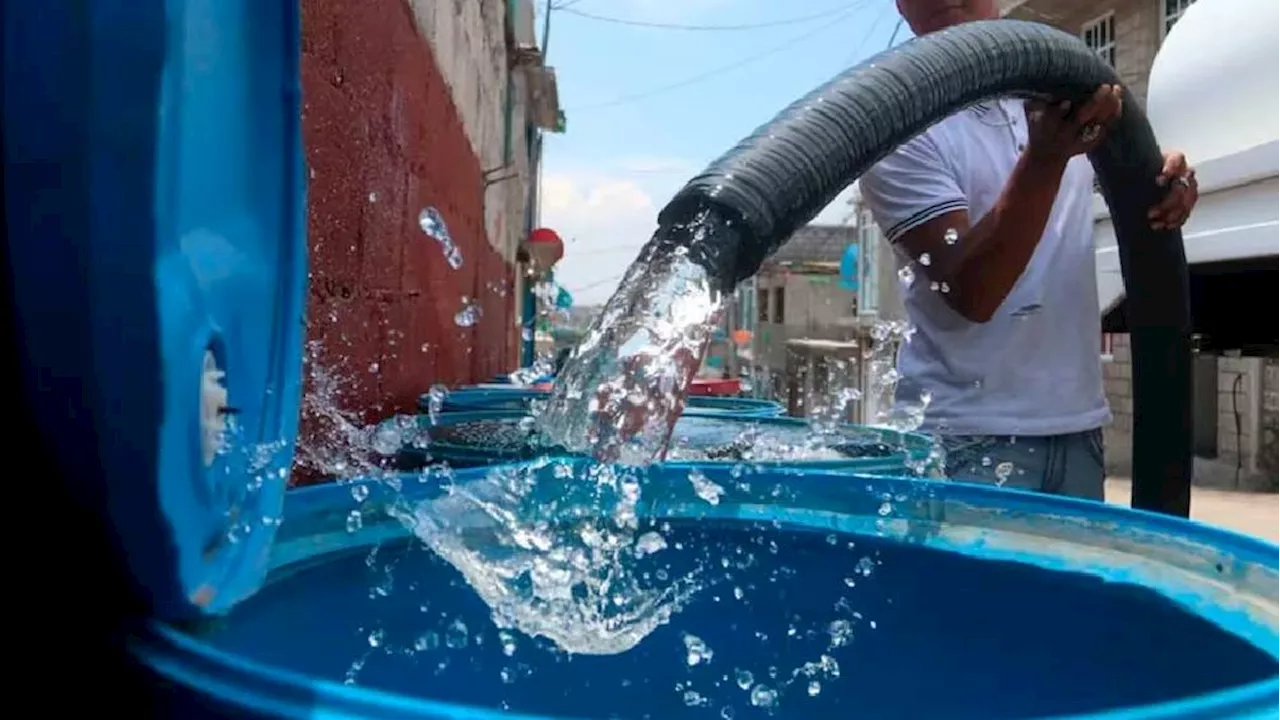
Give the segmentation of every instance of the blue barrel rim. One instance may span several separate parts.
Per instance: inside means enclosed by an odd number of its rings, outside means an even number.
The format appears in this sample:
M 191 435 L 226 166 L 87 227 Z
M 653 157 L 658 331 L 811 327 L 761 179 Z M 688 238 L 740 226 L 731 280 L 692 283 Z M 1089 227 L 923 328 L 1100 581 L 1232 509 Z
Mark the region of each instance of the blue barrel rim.
M 452 718 L 474 720 L 568 720 L 437 701 L 320 679 L 225 652 L 160 622 L 152 622 L 131 640 L 130 646 L 153 670 L 234 703 L 244 703 L 247 687 L 278 707 L 281 700 L 313 707 L 320 703 L 367 718 Z M 913 489 L 916 493 L 956 502 L 958 507 L 986 507 L 994 512 L 1025 511 L 1065 526 L 1081 514 L 1095 517 L 1104 528 L 1124 523 L 1150 533 L 1176 536 L 1189 543 L 1233 552 L 1247 562 L 1252 559 L 1274 571 L 1280 571 L 1280 548 L 1264 540 L 1189 520 L 1097 502 L 960 482 L 802 471 L 806 482 L 833 482 L 847 487 L 860 480 L 869 486 L 855 492 L 873 495 L 884 489 Z M 1280 691 L 1279 676 L 1183 699 L 1173 699 L 1145 706 L 1115 708 L 1087 715 L 1056 716 L 1050 720 L 1181 720 L 1226 717 L 1273 708 Z M 375 502 L 396 497 L 385 476 L 359 477 L 343 482 L 295 489 L 289 492 L 290 514 L 344 510 L 351 507 L 350 485 L 366 484 Z M 379 541 L 376 528 L 367 528 L 355 534 L 344 533 L 346 545 L 317 550 L 318 557 Z M 495 467 L 458 470 L 453 477 L 463 481 L 492 472 Z M 405 487 L 418 487 L 416 474 L 397 476 Z M 537 463 L 514 463 L 501 468 L 524 468 Z M 400 536 L 408 535 L 404 528 L 391 519 Z M 709 473 L 726 473 L 725 468 L 708 468 Z
M 923 462 L 933 449 L 933 441 L 928 435 L 869 426 L 845 424 L 838 427 L 850 430 L 856 436 L 876 437 L 883 444 L 904 449 L 888 456 L 878 457 L 853 457 L 841 459 L 799 460 L 774 459 L 760 460 L 697 460 L 679 459 L 667 461 L 665 465 L 707 462 L 772 468 L 797 465 L 815 469 L 838 469 L 854 467 L 890 471 L 902 467 L 904 461 Z M 516 463 L 533 459 L 519 452 L 502 448 L 490 449 L 433 441 L 425 448 L 403 448 L 401 452 L 410 456 L 426 455 L 443 458 L 442 462 Z M 514 410 L 478 410 L 440 413 L 433 422 L 429 415 L 410 415 L 422 430 L 470 422 L 517 420 L 528 416 L 526 412 Z M 802 429 L 810 427 L 805 419 L 780 416 L 776 417 L 738 416 L 718 414 L 704 415 L 686 415 L 682 416 L 704 421 Z M 404 415 L 383 421 L 387 423 L 400 422 Z M 570 455 L 551 455 L 555 457 L 574 457 Z
M 515 410 L 511 407 L 501 407 L 505 403 L 523 403 L 545 399 L 549 396 L 549 391 L 517 386 L 498 387 L 480 385 L 462 387 L 448 391 L 443 400 L 443 412 L 461 412 L 495 410 Z M 687 396 L 684 414 L 688 416 L 779 417 L 785 413 L 785 408 L 777 402 L 756 398 L 705 396 Z M 430 393 L 419 396 L 418 408 L 429 413 L 432 404 Z

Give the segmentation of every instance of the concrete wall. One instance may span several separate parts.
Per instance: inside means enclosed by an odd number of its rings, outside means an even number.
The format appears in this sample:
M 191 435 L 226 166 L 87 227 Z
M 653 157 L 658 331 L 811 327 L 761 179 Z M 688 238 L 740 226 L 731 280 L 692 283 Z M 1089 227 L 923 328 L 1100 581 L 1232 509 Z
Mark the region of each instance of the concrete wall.
M 1276 452 L 1277 365 L 1275 358 L 1239 357 L 1222 357 L 1212 358 L 1216 365 L 1216 391 L 1210 407 L 1196 406 L 1194 413 L 1216 413 L 1216 457 L 1196 457 L 1193 479 L 1196 485 L 1245 490 L 1275 490 L 1277 485 Z M 1112 341 L 1112 354 L 1103 364 L 1105 388 L 1114 421 L 1104 431 L 1107 472 L 1112 475 L 1129 476 L 1132 471 L 1132 431 L 1133 425 L 1132 366 L 1128 335 L 1114 335 Z M 1237 435 L 1237 414 L 1239 418 L 1239 431 Z
M 303 124 L 307 156 L 310 256 L 308 402 L 303 419 L 303 447 L 332 442 L 335 411 L 354 414 L 366 422 L 415 408 L 418 395 L 434 383 L 471 383 L 512 368 L 519 353 L 512 309 L 510 252 L 496 250 L 487 229 L 481 155 L 492 156 L 493 132 L 491 91 L 464 113 L 436 60 L 447 56 L 456 75 L 467 75 L 469 63 L 476 64 L 473 86 L 490 87 L 495 61 L 480 63 L 454 46 L 434 52 L 406 0 L 303 0 Z M 430 205 L 442 214 L 465 261 L 460 270 L 449 267 L 438 243 L 418 229 L 417 214 Z M 489 13 L 449 27 L 463 37 L 500 38 L 503 15 Z M 484 314 L 473 327 L 459 327 L 454 320 L 464 296 L 476 299 Z M 484 130 L 467 131 L 466 113 Z M 455 3 L 469 12 L 475 3 Z
M 841 288 L 835 276 L 813 276 L 790 273 L 764 274 L 757 277 L 757 289 L 767 289 L 769 296 L 769 320 L 757 322 L 755 349 L 757 361 L 762 367 L 780 371 L 785 369 L 787 361 L 786 340 L 799 338 L 830 339 L 848 339 L 855 336 L 856 330 L 849 326 L 841 327 L 840 323 L 847 323 L 853 318 L 852 304 L 857 293 Z M 774 294 L 777 288 L 782 288 L 785 295 L 785 323 L 774 323 Z
M 1263 398 L 1262 407 L 1261 435 L 1258 461 L 1259 471 L 1265 476 L 1275 480 L 1280 474 L 1277 467 L 1280 460 L 1280 431 L 1277 426 L 1280 409 L 1280 383 L 1277 376 L 1277 358 L 1269 358 L 1264 361 L 1262 385 Z
M 1009 17 L 1045 22 L 1077 35 L 1084 25 L 1112 11 L 1115 15 L 1116 56 L 1115 65 L 1122 82 L 1141 100 L 1145 101 L 1148 74 L 1161 39 L 1160 3 L 1156 0 L 1025 0 L 1007 13 Z
M 524 130 L 525 81 L 521 72 L 511 73 L 504 27 L 508 0 L 407 0 L 420 31 L 434 49 L 439 70 L 449 87 L 469 142 L 484 171 L 492 177 L 510 177 L 492 184 L 485 191 L 486 209 L 485 222 L 489 241 L 508 262 L 514 261 L 515 251 L 524 234 L 525 204 L 529 179 L 526 136 Z M 507 108 L 509 96 L 514 106 L 510 112 Z

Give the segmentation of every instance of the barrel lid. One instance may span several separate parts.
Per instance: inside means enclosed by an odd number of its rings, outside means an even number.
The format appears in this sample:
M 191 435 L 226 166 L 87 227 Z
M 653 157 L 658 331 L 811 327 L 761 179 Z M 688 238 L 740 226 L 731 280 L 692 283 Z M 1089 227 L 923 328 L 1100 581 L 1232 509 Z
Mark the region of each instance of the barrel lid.
M 890 462 L 899 467 L 909 458 L 923 461 L 931 450 L 930 441 L 922 436 L 854 425 L 841 425 L 818 435 L 807 421 L 790 418 L 764 417 L 722 417 L 685 415 L 677 421 L 667 459 L 674 462 L 743 462 L 849 466 L 852 461 Z M 515 461 L 557 452 L 538 443 L 536 420 L 523 412 L 497 411 L 445 413 L 432 421 L 427 415 L 416 418 L 418 428 L 430 441 L 407 443 L 405 453 L 426 454 L 439 461 Z
M 306 275 L 299 79 L 299 23 L 297 3 L 265 12 L 251 0 L 151 3 L 105 0 L 92 3 L 6 5 L 6 39 L 17 41 L 6 49 L 6 202 L 27 214 L 9 234 L 18 313 L 28 355 L 28 393 L 38 393 L 40 429 L 60 453 L 61 474 L 87 503 L 106 508 L 119 549 L 154 616 L 179 621 L 225 611 L 260 587 L 283 502 L 299 411 Z

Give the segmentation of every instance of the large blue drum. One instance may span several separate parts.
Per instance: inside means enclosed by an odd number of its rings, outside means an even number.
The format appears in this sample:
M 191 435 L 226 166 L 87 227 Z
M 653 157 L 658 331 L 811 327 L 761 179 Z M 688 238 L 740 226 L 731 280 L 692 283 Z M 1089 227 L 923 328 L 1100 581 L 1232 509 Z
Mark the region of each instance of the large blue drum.
M 600 469 L 549 461 L 522 468 L 480 468 L 423 483 L 417 475 L 310 488 L 292 492 L 266 587 L 218 624 L 190 634 L 157 623 L 135 638 L 134 653 L 153 673 L 180 688 L 185 716 L 499 719 L 503 718 L 792 718 L 1105 719 L 1276 718 L 1277 697 L 1277 547 L 1198 524 L 1097 504 L 977 486 L 785 469 L 739 475 L 723 466 L 665 467 L 633 472 L 641 491 L 631 553 L 608 567 L 613 590 L 583 586 L 562 598 L 563 623 L 539 611 L 530 576 L 505 573 L 521 567 L 565 570 L 573 551 L 591 547 L 590 517 L 579 511 L 600 500 Z M 494 618 L 545 629 L 548 636 L 625 651 L 598 655 L 569 653 Z M 670 603 L 637 641 L 623 635 L 647 609 L 635 597 Z M 501 491 L 515 480 L 534 488 L 515 503 Z M 494 613 L 487 602 L 529 603 L 518 613 Z M 712 503 L 701 488 L 708 482 L 722 490 Z M 576 622 L 593 634 L 572 640 Z M 518 511 L 515 524 L 494 508 Z M 518 529 L 540 532 L 532 543 Z

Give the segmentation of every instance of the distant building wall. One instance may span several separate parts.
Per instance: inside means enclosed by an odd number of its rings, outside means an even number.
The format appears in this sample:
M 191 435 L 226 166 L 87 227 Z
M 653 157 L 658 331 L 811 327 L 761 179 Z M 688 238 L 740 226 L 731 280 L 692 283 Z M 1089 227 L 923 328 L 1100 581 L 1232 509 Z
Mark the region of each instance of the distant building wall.
M 370 421 L 416 408 L 417 397 L 432 384 L 473 382 L 513 368 L 518 351 L 512 300 L 514 245 L 523 225 L 509 219 L 525 212 L 519 193 L 528 190 L 528 172 L 502 184 L 512 194 L 486 198 L 483 161 L 505 156 L 503 94 L 507 85 L 503 28 L 505 3 L 499 1 L 439 3 L 448 21 L 430 13 L 435 4 L 388 0 L 303 0 L 303 121 L 308 169 L 310 291 L 308 311 L 308 392 L 313 399 L 303 417 L 302 446 L 323 444 L 333 429 L 316 408 L 317 376 L 335 379 L 337 391 L 320 402 Z M 445 220 L 464 261 L 461 269 L 450 268 L 439 244 L 418 229 L 419 211 L 433 206 Z M 472 327 L 460 327 L 454 320 L 466 296 L 478 302 L 482 315 Z M 513 156 L 523 159 L 524 120 L 517 116 Z

